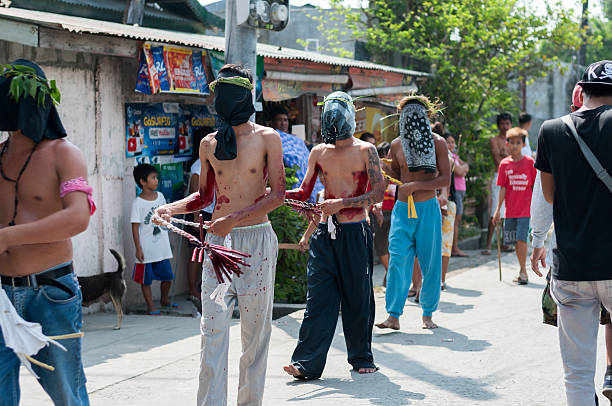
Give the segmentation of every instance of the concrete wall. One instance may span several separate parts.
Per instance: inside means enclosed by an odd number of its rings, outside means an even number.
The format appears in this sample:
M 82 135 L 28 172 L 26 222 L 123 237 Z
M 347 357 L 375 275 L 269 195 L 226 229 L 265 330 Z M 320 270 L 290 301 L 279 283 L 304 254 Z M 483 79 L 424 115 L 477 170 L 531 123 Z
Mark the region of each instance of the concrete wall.
M 560 68 L 556 68 L 550 74 L 543 78 L 539 78 L 527 86 L 526 93 L 526 111 L 533 116 L 533 123 L 529 133 L 529 138 L 533 151 L 537 145 L 537 138 L 541 124 L 546 120 L 560 117 L 566 114 L 570 111 L 571 99 L 571 95 L 575 84 L 578 79 L 577 70 L 581 76 L 583 69 L 564 63 Z
M 62 96 L 62 101 L 58 109 L 69 139 L 83 151 L 87 164 L 89 181 L 93 188 L 97 211 L 91 219 L 87 230 L 73 239 L 75 268 L 78 276 L 87 276 L 116 270 L 116 262 L 107 249 L 113 248 L 124 254 L 128 266 L 125 275 L 128 285 L 126 304 L 129 309 L 144 303 L 139 286 L 131 280 L 135 254 L 129 221 L 132 201 L 135 197 L 135 185 L 132 174 L 134 159 L 125 157 L 125 127 L 124 102 L 165 102 L 204 103 L 202 98 L 184 96 L 178 97 L 169 95 L 145 96 L 134 92 L 138 61 L 132 59 L 42 48 L 36 48 L 0 41 L 0 63 L 6 63 L 18 58 L 26 58 L 40 64 L 49 79 L 55 79 Z M 176 276 L 173 292 L 179 294 L 187 291 L 186 272 L 188 249 L 184 241 L 171 234 L 171 242 L 175 258 L 180 254 L 180 261 L 172 261 Z M 154 288 L 154 298 L 160 297 L 156 282 Z M 97 310 L 100 306 L 93 305 L 91 310 Z

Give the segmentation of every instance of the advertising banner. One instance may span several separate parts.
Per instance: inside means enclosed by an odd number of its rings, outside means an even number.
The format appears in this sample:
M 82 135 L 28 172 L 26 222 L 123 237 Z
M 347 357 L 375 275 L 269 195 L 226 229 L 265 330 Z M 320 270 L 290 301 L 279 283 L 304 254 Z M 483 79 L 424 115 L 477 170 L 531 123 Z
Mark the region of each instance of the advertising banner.
M 211 113 L 206 105 L 183 105 L 176 103 L 126 103 L 126 157 L 133 157 L 143 156 L 152 157 L 163 155 L 174 155 L 175 158 L 192 156 L 193 151 L 193 139 L 194 131 L 202 127 L 215 127 L 217 118 Z
M 164 93 L 185 93 L 205 95 L 209 94 L 207 77 L 205 71 L 205 62 L 206 52 L 204 51 L 174 46 L 153 45 L 149 43 L 144 43 L 141 55 L 136 90 L 145 94 Z

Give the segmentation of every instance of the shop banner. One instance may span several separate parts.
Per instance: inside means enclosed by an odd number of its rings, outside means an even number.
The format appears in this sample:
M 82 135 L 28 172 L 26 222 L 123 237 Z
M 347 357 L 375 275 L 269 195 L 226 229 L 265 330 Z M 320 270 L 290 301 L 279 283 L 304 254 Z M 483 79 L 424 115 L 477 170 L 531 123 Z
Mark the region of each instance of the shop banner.
M 209 110 L 206 105 L 184 105 L 176 103 L 126 103 L 126 157 L 146 156 L 151 157 L 162 155 L 174 155 L 175 158 L 192 156 L 193 151 L 193 135 L 195 130 L 202 127 L 215 127 L 217 118 Z
M 145 94 L 164 93 L 185 93 L 205 95 L 209 94 L 207 78 L 205 72 L 205 60 L 206 52 L 182 47 L 155 45 L 145 43 L 141 52 L 136 90 Z

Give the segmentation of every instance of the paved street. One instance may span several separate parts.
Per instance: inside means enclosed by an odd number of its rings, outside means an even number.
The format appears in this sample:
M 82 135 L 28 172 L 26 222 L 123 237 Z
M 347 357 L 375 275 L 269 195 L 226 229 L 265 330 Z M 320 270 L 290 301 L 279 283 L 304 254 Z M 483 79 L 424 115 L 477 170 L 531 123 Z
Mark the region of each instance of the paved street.
M 398 332 L 374 331 L 373 352 L 380 371 L 371 375 L 360 375 L 350 371 L 346 358 L 344 339 L 339 321 L 322 380 L 306 382 L 293 381 L 282 370 L 294 348 L 303 312 L 298 312 L 274 321 L 268 368 L 265 405 L 381 405 L 565 405 L 562 382 L 562 372 L 556 329 L 541 323 L 540 297 L 544 282 L 535 279 L 526 287 L 514 286 L 511 281 L 518 271 L 514 253 L 503 256 L 504 281 L 499 282 L 496 257 L 474 268 L 459 268 L 449 274 L 447 291 L 443 292 L 439 309 L 433 317 L 441 327 L 433 332 L 420 329 L 420 311 L 415 303 L 408 301 L 401 319 L 402 329 Z M 117 406 L 194 405 L 199 357 L 199 320 L 187 317 L 157 317 L 128 315 L 121 331 L 112 331 L 116 315 L 107 313 L 86 316 L 83 354 L 92 405 Z M 236 404 L 240 334 L 238 322 L 234 321 L 231 334 L 229 361 L 229 405 Z M 22 405 L 47 405 L 46 396 L 31 377 L 22 372 Z M 597 386 L 602 382 L 605 364 L 603 331 L 600 331 Z M 384 319 L 384 292 L 377 288 L 377 322 Z M 484 260 L 479 256 L 462 262 L 465 266 Z M 379 266 L 377 280 L 381 279 Z

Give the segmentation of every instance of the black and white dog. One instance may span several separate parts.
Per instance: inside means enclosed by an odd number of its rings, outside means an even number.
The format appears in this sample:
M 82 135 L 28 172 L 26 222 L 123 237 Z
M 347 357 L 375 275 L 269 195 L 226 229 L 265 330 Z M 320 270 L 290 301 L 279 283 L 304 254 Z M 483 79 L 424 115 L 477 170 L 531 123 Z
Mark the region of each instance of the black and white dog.
M 123 316 L 123 298 L 126 292 L 127 286 L 123 274 L 126 268 L 125 260 L 121 254 L 111 248 L 110 251 L 117 261 L 118 266 L 116 271 L 85 277 L 78 277 L 78 281 L 82 292 L 83 300 L 82 306 L 88 306 L 96 302 L 101 301 L 105 303 L 112 302 L 118 317 L 117 324 L 113 329 L 120 330 Z

